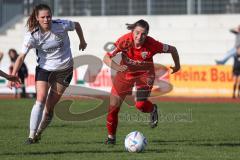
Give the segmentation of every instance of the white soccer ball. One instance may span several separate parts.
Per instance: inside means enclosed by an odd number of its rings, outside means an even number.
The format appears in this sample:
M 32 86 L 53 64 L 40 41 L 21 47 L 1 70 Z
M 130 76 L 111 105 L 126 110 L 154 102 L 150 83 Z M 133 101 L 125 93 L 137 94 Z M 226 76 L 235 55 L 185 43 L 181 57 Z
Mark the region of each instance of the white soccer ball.
M 129 152 L 142 152 L 145 148 L 147 144 L 147 140 L 146 139 L 142 133 L 138 131 L 136 131 L 129 133 L 125 138 L 125 149 Z

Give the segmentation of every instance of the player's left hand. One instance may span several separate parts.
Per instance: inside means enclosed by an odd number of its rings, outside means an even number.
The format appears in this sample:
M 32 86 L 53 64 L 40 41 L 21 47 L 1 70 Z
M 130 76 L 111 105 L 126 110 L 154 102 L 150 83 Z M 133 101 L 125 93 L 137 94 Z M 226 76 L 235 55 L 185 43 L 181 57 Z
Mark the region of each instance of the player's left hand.
M 20 84 L 21 82 L 20 78 L 18 76 L 10 75 L 7 77 L 8 80 L 13 82 L 18 83 Z
M 20 87 L 20 83 L 12 81 L 8 81 L 8 85 L 7 83 L 8 88 L 12 89 L 13 87 L 18 88 Z
M 172 67 L 173 66 L 169 67 L 172 69 L 171 75 L 172 74 L 180 70 L 180 66 L 176 66 Z
M 87 46 L 87 44 L 84 40 L 83 42 L 80 42 L 79 49 L 80 50 L 84 51 L 84 50 Z

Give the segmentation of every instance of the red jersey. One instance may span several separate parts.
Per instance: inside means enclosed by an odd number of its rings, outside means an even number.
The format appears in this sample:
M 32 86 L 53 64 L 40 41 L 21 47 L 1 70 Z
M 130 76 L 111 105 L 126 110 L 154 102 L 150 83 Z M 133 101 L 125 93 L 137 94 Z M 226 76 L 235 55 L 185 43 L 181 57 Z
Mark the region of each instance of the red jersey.
M 150 71 L 154 71 L 153 57 L 156 53 L 160 53 L 164 52 L 164 44 L 156 40 L 149 36 L 146 37 L 145 41 L 141 47 L 139 48 L 135 48 L 134 43 L 133 37 L 133 33 L 131 32 L 126 34 L 121 37 L 115 42 L 115 46 L 116 46 L 115 50 L 110 53 L 106 53 L 111 57 L 114 57 L 117 53 L 121 52 L 122 57 L 121 64 L 124 65 L 128 66 L 128 72 L 145 71 L 143 72 Z

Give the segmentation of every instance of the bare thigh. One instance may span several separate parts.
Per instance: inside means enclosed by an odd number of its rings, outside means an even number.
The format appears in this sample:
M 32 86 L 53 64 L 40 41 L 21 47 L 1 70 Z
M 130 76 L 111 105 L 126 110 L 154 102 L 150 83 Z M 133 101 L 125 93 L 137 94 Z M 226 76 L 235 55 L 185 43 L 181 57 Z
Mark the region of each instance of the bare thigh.
M 62 84 L 55 82 L 57 83 L 54 83 L 51 87 L 50 91 L 47 98 L 46 105 L 46 112 L 53 112 L 55 106 L 58 102 L 62 96 L 67 87 L 62 85 Z
M 46 101 L 46 100 L 48 93 L 49 87 L 50 87 L 48 82 L 44 81 L 36 81 L 36 84 L 35 89 L 36 87 L 37 100 L 38 102 L 45 103 Z

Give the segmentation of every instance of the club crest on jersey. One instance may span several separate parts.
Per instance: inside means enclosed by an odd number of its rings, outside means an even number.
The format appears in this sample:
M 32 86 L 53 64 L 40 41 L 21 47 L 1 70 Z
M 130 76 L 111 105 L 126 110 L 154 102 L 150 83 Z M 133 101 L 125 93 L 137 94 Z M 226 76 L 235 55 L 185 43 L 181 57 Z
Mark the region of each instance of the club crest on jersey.
M 145 51 L 141 53 L 141 57 L 144 59 L 148 58 L 147 57 L 148 52 Z

